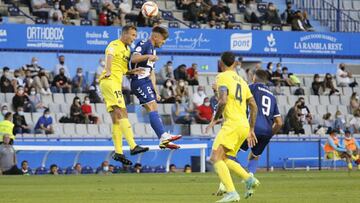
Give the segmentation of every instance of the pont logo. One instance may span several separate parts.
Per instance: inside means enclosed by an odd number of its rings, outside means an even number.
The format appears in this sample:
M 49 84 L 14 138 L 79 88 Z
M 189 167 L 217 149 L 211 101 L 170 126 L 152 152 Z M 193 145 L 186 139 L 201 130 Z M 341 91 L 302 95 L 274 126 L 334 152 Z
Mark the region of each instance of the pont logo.
M 7 30 L 1 29 L 0 30 L 0 37 L 7 37 Z
M 235 33 L 231 35 L 231 45 L 230 43 L 231 50 L 240 51 L 249 51 L 252 47 L 252 33 Z
M 64 28 L 56 27 L 51 27 L 33 26 L 29 26 L 27 29 L 27 39 L 30 40 L 37 40 L 56 41 L 63 41 L 64 39 Z

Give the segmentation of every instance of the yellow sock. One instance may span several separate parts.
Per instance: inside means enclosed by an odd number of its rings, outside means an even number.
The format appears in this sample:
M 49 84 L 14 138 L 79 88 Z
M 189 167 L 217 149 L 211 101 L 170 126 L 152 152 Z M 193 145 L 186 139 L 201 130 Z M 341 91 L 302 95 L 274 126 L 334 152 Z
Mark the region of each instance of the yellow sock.
M 352 167 L 352 163 L 348 163 L 348 169 L 351 170 L 352 170 L 353 166 Z
M 120 129 L 130 147 L 130 149 L 131 149 L 135 148 L 136 144 L 134 140 L 134 136 L 131 125 L 128 119 L 127 118 L 119 120 Z
M 233 171 L 233 172 L 239 176 L 244 180 L 247 180 L 250 176 L 250 174 L 238 163 L 230 159 L 227 159 L 224 161 L 229 170 Z
M 112 138 L 115 148 L 115 152 L 119 154 L 123 154 L 122 145 L 122 135 L 119 124 L 113 124 L 112 134 Z
M 224 162 L 225 161 L 217 161 L 214 165 L 214 167 L 222 183 L 224 184 L 227 191 L 227 192 L 231 192 L 235 191 L 235 189 L 231 176 L 230 172 L 228 168 Z

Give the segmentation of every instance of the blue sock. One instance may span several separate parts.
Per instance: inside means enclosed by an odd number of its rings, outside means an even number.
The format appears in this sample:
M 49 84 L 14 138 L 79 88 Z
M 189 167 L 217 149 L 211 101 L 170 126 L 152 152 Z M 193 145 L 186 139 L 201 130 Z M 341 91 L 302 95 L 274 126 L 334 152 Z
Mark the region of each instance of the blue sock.
M 256 173 L 258 162 L 258 160 L 252 159 L 254 160 L 249 160 L 248 165 L 248 171 L 254 174 Z
M 161 136 L 165 131 L 162 121 L 157 111 L 151 111 L 153 112 L 149 112 L 149 117 L 151 126 L 155 132 L 156 134 L 159 139 L 161 138 Z

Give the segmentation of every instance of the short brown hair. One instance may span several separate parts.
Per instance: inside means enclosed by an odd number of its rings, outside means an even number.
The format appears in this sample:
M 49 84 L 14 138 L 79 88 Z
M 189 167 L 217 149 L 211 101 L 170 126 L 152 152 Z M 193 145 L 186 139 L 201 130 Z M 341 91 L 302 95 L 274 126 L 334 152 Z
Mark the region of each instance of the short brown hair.
M 132 25 L 126 25 L 122 27 L 122 33 L 128 32 L 129 30 L 133 30 L 137 31 L 137 30 L 136 26 Z
M 256 70 L 255 74 L 256 80 L 257 82 L 261 82 L 266 83 L 268 80 L 268 76 L 266 71 L 264 70 L 259 69 L 257 70 Z
M 221 56 L 221 61 L 228 67 L 232 66 L 234 64 L 235 60 L 235 56 L 232 52 L 228 51 L 224 52 L 223 52 Z
M 167 39 L 169 37 L 169 33 L 167 29 L 163 27 L 159 26 L 155 26 L 152 30 L 153 33 L 157 33 L 161 34 L 164 38 L 165 39 Z

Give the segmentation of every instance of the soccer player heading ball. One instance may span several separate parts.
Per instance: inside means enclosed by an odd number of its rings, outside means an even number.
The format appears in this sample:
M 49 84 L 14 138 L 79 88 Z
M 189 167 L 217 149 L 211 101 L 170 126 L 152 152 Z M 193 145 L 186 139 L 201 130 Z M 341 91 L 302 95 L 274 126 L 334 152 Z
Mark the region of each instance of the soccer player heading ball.
M 128 65 L 130 57 L 130 49 L 129 45 L 131 45 L 137 36 L 137 29 L 133 26 L 123 26 L 122 31 L 121 38 L 110 42 L 105 51 L 106 59 L 105 69 L 100 76 L 100 87 L 106 106 L 107 110 L 111 115 L 113 124 L 112 131 L 112 137 L 115 148 L 115 152 L 113 159 L 127 165 L 132 165 L 131 161 L 126 158 L 123 154 L 122 145 L 122 136 L 124 135 L 131 149 L 130 153 L 133 155 L 148 151 L 149 148 L 140 146 L 135 143 L 132 128 L 128 118 L 127 112 L 122 92 L 122 79 L 124 74 L 130 75 L 132 74 L 136 75 L 144 73 L 144 70 L 140 68 L 128 70 Z
M 134 71 L 142 67 L 145 71 L 141 74 L 133 75 L 131 77 L 131 88 L 132 90 L 148 113 L 150 121 L 151 126 L 160 140 L 159 148 L 163 149 L 167 148 L 172 149 L 177 149 L 180 147 L 172 142 L 181 138 L 181 135 L 172 135 L 166 132 L 165 131 L 162 121 L 157 111 L 158 107 L 157 103 L 161 98 L 158 90 L 156 84 L 156 80 L 155 73 L 154 69 L 155 63 L 158 59 L 156 55 L 156 48 L 160 48 L 165 42 L 168 37 L 168 32 L 166 28 L 160 27 L 158 26 L 153 28 L 150 38 L 146 41 L 142 41 L 138 42 L 132 55 L 131 60 L 131 67 Z

